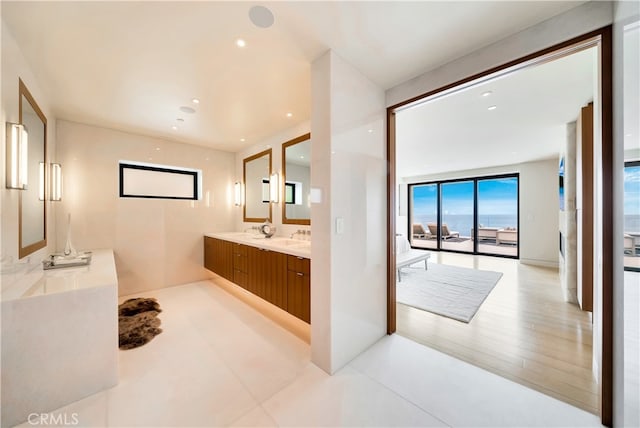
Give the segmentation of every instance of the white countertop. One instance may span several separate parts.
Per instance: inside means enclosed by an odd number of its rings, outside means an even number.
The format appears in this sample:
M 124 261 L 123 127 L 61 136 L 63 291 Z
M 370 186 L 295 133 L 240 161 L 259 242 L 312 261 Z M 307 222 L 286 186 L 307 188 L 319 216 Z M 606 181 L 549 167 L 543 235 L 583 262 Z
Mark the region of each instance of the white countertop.
M 267 249 L 295 256 L 307 258 L 311 259 L 311 242 L 302 240 L 291 239 L 286 237 L 282 237 L 274 236 L 270 238 L 265 238 L 264 235 L 259 235 L 254 233 L 232 232 L 223 232 L 221 233 L 206 233 L 205 236 L 229 241 L 237 243 L 244 244 L 259 248 Z
M 43 271 L 41 267 L 32 271 L 21 280 L 2 292 L 2 301 L 11 300 L 88 288 L 104 286 L 117 286 L 117 274 L 112 249 L 92 250 L 92 260 L 88 266 L 70 267 Z

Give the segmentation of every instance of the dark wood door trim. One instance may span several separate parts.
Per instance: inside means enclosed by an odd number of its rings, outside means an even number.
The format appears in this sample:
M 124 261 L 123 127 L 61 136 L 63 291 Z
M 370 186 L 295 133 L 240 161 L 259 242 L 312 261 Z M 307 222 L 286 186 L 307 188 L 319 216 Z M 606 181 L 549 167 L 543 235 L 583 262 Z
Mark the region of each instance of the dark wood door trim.
M 387 311 L 387 333 L 392 335 L 396 330 L 395 265 L 395 237 L 396 195 L 395 112 L 401 108 L 428 97 L 521 64 L 534 60 L 538 58 L 593 39 L 599 40 L 601 55 L 601 73 L 602 187 L 603 224 L 602 235 L 602 351 L 600 389 L 600 417 L 603 425 L 611 427 L 613 416 L 613 225 L 613 154 L 612 40 L 612 26 L 608 26 L 571 39 L 523 57 L 492 68 L 399 103 L 387 108 L 387 156 L 388 166 L 387 177 L 388 193 L 387 216 L 387 294 L 388 298 Z

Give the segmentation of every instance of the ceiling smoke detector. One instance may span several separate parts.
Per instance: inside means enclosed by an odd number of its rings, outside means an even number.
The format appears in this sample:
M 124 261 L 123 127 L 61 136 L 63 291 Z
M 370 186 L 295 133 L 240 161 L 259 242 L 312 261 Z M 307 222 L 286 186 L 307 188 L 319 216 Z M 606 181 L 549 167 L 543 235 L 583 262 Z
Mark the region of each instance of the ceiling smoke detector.
M 252 23 L 256 26 L 260 28 L 268 28 L 272 26 L 274 22 L 274 16 L 272 12 L 267 8 L 263 6 L 253 6 L 249 11 L 249 17 Z
M 183 112 L 186 113 L 191 114 L 195 113 L 195 109 L 191 108 L 193 107 L 186 106 L 182 106 L 178 109 Z

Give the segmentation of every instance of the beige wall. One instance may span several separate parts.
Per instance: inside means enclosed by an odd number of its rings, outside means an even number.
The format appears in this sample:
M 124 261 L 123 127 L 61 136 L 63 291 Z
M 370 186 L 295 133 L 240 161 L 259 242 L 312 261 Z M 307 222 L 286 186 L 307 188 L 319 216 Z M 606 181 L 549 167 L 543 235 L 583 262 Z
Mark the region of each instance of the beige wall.
M 185 283 L 206 278 L 210 275 L 203 267 L 203 233 L 232 230 L 233 224 L 232 188 L 234 168 L 234 154 L 196 146 L 65 121 L 57 121 L 58 159 L 63 167 L 63 201 L 56 205 L 57 216 L 58 251 L 64 246 L 67 228 L 67 215 L 71 213 L 71 238 L 76 249 L 112 248 L 115 253 L 120 295 Z M 119 197 L 118 160 L 127 160 L 201 169 L 203 173 L 203 200 L 193 201 Z

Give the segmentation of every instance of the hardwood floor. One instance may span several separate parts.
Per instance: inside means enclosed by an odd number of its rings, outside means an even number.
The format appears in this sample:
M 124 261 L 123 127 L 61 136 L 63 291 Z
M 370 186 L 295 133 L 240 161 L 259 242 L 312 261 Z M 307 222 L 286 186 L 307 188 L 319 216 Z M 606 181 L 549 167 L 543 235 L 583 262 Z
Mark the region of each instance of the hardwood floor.
M 397 333 L 423 344 L 593 413 L 598 414 L 598 386 L 592 374 L 592 328 L 590 313 L 581 311 L 577 305 L 565 303 L 562 297 L 557 269 L 546 268 L 521 264 L 516 260 L 492 257 L 464 255 L 452 253 L 434 252 L 429 262 L 503 272 L 503 276 L 482 305 L 470 323 L 464 323 L 401 304 L 397 304 Z

